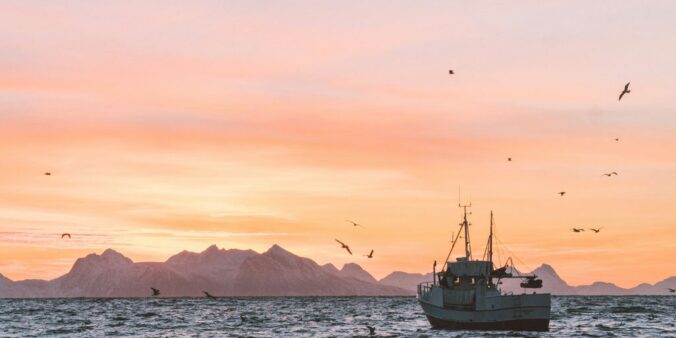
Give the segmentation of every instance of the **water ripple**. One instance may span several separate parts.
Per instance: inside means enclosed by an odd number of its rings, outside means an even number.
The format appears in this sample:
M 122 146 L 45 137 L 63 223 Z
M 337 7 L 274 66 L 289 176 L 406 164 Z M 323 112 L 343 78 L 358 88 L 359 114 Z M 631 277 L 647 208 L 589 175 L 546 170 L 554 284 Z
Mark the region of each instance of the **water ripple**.
M 411 297 L 322 297 L 198 298 L 38 299 L 0 299 L 0 330 L 2 337 L 40 337 L 47 336 L 80 337 L 103 336 L 187 336 L 234 337 L 368 337 L 367 325 L 375 326 L 378 337 L 544 337 L 643 337 L 676 336 L 676 326 L 673 311 L 676 306 L 676 296 L 638 297 L 553 297 L 551 331 L 546 333 L 445 331 L 432 330 L 415 299 Z

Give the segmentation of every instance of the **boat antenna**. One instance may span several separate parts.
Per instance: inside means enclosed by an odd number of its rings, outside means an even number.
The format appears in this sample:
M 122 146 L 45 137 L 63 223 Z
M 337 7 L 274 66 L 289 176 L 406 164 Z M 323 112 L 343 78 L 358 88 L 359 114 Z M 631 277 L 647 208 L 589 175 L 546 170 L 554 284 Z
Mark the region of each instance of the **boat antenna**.
M 458 188 L 458 196 L 459 198 L 458 207 L 464 207 L 464 222 L 460 223 L 460 227 L 458 233 L 452 235 L 452 244 L 450 249 L 444 262 L 446 262 L 442 268 L 440 273 L 444 273 L 446 270 L 448 262 L 456 244 L 458 239 L 460 238 L 464 226 L 465 230 L 465 243 L 466 257 L 471 257 L 471 251 L 469 247 L 469 233 L 466 227 L 470 224 L 467 221 L 467 208 L 471 206 L 471 202 L 467 205 L 462 205 L 461 200 L 460 185 Z
M 468 228 L 470 224 L 467 220 L 467 208 L 472 206 L 471 201 L 467 204 L 462 205 L 460 190 L 460 185 L 459 187 L 459 200 L 458 207 L 463 208 L 463 222 L 459 225 L 461 226 L 460 231 L 464 230 L 465 234 L 464 238 L 465 244 L 465 255 L 466 259 L 471 260 L 472 255 L 471 254 L 471 250 L 469 234 L 469 230 Z M 450 251 L 449 254 L 450 257 Z

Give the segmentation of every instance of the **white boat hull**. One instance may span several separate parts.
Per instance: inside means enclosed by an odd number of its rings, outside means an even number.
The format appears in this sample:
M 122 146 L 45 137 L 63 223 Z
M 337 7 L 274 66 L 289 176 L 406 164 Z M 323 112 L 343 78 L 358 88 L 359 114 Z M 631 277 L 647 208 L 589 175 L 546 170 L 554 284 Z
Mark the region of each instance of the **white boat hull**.
M 472 330 L 508 330 L 531 331 L 549 331 L 549 307 L 536 307 L 495 310 L 477 311 L 470 310 L 466 311 L 441 308 L 421 302 L 422 307 L 432 327 L 443 329 Z
M 473 330 L 508 330 L 531 331 L 548 331 L 549 327 L 551 301 L 549 294 L 498 295 L 487 297 L 478 297 L 476 303 L 457 306 L 444 301 L 444 290 L 435 286 L 429 293 L 419 294 L 418 299 L 431 325 L 435 328 Z

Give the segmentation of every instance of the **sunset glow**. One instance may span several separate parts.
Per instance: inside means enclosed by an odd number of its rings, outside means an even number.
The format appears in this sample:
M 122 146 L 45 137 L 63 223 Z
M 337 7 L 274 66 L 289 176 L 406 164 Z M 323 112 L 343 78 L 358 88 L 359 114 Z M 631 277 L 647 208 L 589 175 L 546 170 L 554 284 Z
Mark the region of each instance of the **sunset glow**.
M 392 271 L 427 272 L 445 257 L 460 218 L 458 187 L 464 202 L 472 201 L 471 226 L 475 257 L 483 252 L 491 209 L 495 214 L 498 239 L 508 250 L 501 257 L 516 255 L 517 268 L 527 271 L 547 262 L 570 284 L 587 284 L 601 280 L 627 287 L 659 281 L 676 273 L 676 103 L 676 35 L 675 2 L 533 1 L 462 5 L 391 1 L 262 3 L 254 7 L 249 1 L 159 2 L 42 2 L 3 1 L 0 5 L 0 184 L 0 273 L 11 279 L 54 278 L 64 274 L 78 257 L 112 248 L 137 261 L 163 261 L 182 250 L 201 251 L 210 245 L 264 251 L 276 243 L 296 254 L 336 266 L 355 261 L 379 279 Z M 571 227 L 604 227 L 600 233 L 572 233 Z M 349 257 L 333 239 L 347 241 L 356 254 Z M 633 91 L 618 103 L 617 95 L 629 80 Z M 366 227 L 354 228 L 345 219 L 355 219 Z M 61 232 L 71 232 L 72 240 L 60 240 Z M 620 173 L 610 178 L 601 174 L 611 171 Z M 373 260 L 362 256 L 375 249 Z

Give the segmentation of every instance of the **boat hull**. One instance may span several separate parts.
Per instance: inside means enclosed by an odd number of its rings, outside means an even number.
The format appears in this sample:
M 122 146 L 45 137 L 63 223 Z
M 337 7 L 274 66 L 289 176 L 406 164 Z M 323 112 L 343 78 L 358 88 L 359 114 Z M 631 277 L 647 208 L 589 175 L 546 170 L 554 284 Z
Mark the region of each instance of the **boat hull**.
M 457 305 L 447 304 L 443 301 L 444 289 L 433 287 L 430 293 L 421 294 L 418 300 L 432 327 L 443 329 L 472 330 L 507 330 L 530 331 L 548 331 L 550 318 L 551 306 L 549 294 L 508 295 L 488 297 L 479 297 L 478 304 Z
M 427 318 L 433 328 L 438 329 L 461 330 L 502 330 L 525 331 L 549 331 L 549 319 L 520 319 L 492 322 L 462 322 L 440 319 L 427 315 Z

